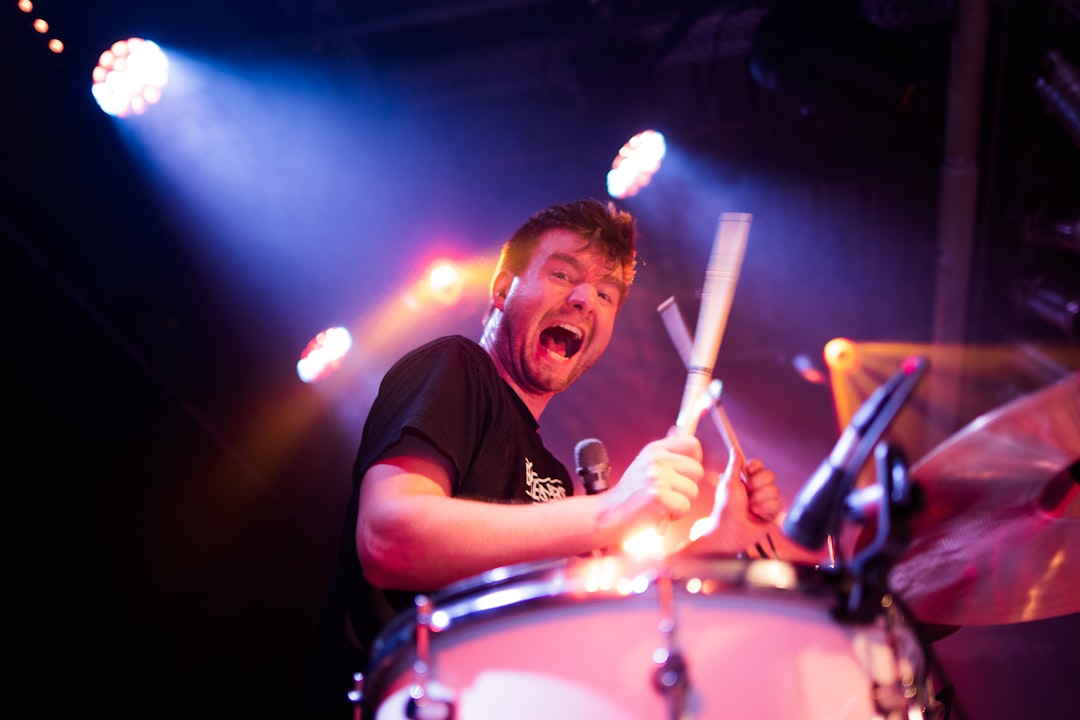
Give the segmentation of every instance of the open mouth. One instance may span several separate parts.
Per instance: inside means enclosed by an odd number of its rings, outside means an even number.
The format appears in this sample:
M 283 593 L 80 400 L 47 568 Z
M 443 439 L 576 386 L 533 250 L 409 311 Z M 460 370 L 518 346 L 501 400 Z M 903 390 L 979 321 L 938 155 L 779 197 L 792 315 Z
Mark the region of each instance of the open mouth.
M 578 329 L 568 325 L 560 324 L 544 329 L 540 335 L 540 344 L 549 354 L 567 359 L 572 358 L 582 347 L 583 333 Z

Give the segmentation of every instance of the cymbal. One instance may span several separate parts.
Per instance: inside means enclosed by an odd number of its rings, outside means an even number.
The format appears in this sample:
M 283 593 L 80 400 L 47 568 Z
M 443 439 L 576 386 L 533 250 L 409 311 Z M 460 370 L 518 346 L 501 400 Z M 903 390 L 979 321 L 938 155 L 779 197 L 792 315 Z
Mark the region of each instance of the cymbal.
M 889 574 L 890 586 L 920 621 L 958 626 L 1009 624 L 1080 612 L 1080 375 L 1078 371 L 1049 387 L 1005 405 L 976 419 L 912 466 L 910 475 L 924 489 L 926 507 L 910 519 L 910 543 Z

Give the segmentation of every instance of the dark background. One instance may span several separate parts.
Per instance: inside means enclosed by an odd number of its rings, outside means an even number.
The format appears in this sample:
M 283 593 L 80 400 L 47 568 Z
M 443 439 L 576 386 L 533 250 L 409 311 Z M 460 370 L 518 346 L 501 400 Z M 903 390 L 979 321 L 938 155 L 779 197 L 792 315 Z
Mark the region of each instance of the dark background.
M 953 344 L 972 353 L 954 375 L 961 399 L 906 449 L 915 458 L 974 418 L 1076 366 L 1077 313 L 1033 313 L 1031 298 L 1080 298 L 1076 221 L 1080 208 L 1080 147 L 1034 89 L 1052 49 L 1080 64 L 1080 13 L 1075 2 L 900 2 L 762 3 L 551 0 L 377 2 L 265 0 L 134 3 L 36 3 L 67 50 L 54 56 L 12 2 L 1 12 L 0 206 L 10 401 L 6 402 L 13 571 L 8 582 L 19 671 L 38 713 L 94 708 L 120 715 L 288 717 L 299 693 L 320 603 L 330 579 L 359 428 L 379 379 L 397 354 L 447 331 L 478 337 L 486 268 L 455 309 L 403 312 L 399 300 L 440 253 L 489 268 L 499 245 L 528 214 L 552 202 L 605 194 L 602 173 L 626 131 L 652 123 L 666 131 L 672 152 L 654 184 L 623 204 L 640 218 L 644 264 L 607 356 L 575 389 L 554 401 L 542 420 L 547 444 L 570 465 L 575 441 L 599 435 L 619 468 L 675 419 L 684 373 L 654 309 L 673 295 L 691 322 L 719 212 L 752 212 L 754 224 L 717 367 L 742 445 L 776 469 L 789 499 L 828 450 L 839 432 L 830 387 L 802 379 L 791 364 L 838 336 L 911 350 Z M 931 646 L 957 690 L 962 717 L 1074 716 L 1078 627 L 1076 615 L 1009 626 L 965 628 Z M 90 69 L 104 47 L 128 35 L 144 35 L 185 54 L 158 109 L 126 125 L 99 112 L 88 91 Z M 350 327 L 358 347 L 340 374 L 317 387 L 297 381 L 294 361 L 310 337 L 333 323 Z M 977 358 L 986 346 L 1011 359 L 991 367 Z

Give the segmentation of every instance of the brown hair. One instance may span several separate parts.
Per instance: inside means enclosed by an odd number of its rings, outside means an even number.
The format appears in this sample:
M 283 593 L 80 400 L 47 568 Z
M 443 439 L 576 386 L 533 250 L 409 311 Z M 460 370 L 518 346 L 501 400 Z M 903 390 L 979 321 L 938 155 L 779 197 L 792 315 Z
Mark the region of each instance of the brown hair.
M 637 235 L 635 219 L 627 212 L 618 210 L 612 202 L 604 203 L 594 199 L 585 199 L 564 204 L 553 205 L 536 213 L 519 228 L 503 246 L 498 267 L 517 275 L 523 272 L 531 259 L 533 251 L 542 235 L 553 229 L 567 230 L 581 237 L 586 247 L 597 247 L 605 253 L 613 268 L 620 265 L 623 269 L 623 280 L 628 288 L 635 277 L 637 256 L 635 246 Z

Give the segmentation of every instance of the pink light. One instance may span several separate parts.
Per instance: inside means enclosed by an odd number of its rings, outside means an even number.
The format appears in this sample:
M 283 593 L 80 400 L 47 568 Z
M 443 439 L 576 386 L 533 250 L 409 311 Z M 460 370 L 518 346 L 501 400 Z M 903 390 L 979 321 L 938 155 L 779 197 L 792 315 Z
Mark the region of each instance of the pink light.
M 108 114 L 120 117 L 140 114 L 161 98 L 162 91 L 168 80 L 168 61 L 163 51 L 153 42 L 138 37 L 116 42 L 100 55 L 97 67 L 92 72 L 93 84 L 91 90 L 100 107 Z
M 352 345 L 351 335 L 344 327 L 333 327 L 319 333 L 306 346 L 297 364 L 297 372 L 301 380 L 307 383 L 316 382 L 327 378 L 339 369 Z

